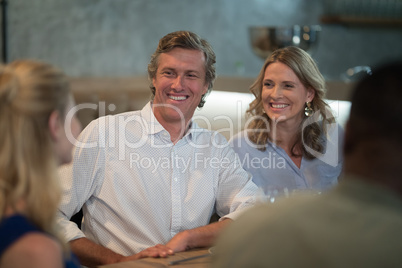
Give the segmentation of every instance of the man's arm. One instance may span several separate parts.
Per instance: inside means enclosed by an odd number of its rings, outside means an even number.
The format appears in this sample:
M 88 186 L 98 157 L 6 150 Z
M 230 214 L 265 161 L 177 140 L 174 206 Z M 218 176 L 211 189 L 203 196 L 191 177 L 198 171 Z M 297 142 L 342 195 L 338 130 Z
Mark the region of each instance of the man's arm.
M 166 247 L 159 245 L 149 248 L 138 253 L 130 256 L 124 256 L 113 251 L 107 248 L 97 244 L 86 238 L 80 238 L 69 242 L 74 254 L 76 254 L 79 260 L 82 265 L 90 267 L 121 262 L 129 261 L 149 257 L 165 257 L 169 254 L 170 255 L 174 253 L 171 250 L 165 249 Z
M 120 260 L 125 257 L 107 248 L 97 244 L 88 239 L 84 237 L 83 238 L 79 238 L 75 240 L 70 241 L 71 248 L 74 253 L 78 258 L 81 264 L 90 267 L 107 264 L 115 263 L 120 261 Z
M 169 255 L 173 255 L 174 251 L 167 246 L 158 244 L 158 245 L 148 248 L 136 254 L 128 256 L 124 256 L 113 251 L 107 248 L 97 244 L 86 238 L 81 238 L 74 240 L 70 241 L 70 245 L 72 250 L 79 260 L 82 265 L 90 267 L 121 262 L 123 262 L 135 260 L 148 257 L 166 257 Z
M 218 236 L 233 220 L 226 218 L 221 221 L 212 223 L 207 225 L 192 229 L 183 231 L 175 235 L 166 245 L 167 247 L 171 249 L 175 252 L 179 252 L 194 248 L 203 247 L 208 247 L 213 246 Z
M 126 261 L 133 260 L 141 258 L 150 257 L 167 257 L 168 255 L 172 255 L 176 252 L 180 252 L 188 250 L 193 248 L 208 247 L 212 246 L 215 242 L 220 233 L 233 221 L 230 219 L 226 218 L 219 222 L 216 222 L 203 226 L 196 228 L 183 231 L 177 234 L 165 245 L 159 244 L 153 247 L 148 248 L 141 252 L 132 256 L 126 257 L 119 261 Z

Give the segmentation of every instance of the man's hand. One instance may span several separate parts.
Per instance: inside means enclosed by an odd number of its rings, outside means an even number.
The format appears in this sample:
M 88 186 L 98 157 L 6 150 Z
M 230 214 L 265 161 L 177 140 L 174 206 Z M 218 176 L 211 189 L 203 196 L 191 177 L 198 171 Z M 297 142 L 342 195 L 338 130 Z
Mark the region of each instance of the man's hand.
M 158 244 L 156 245 L 148 248 L 136 254 L 122 258 L 120 261 L 121 262 L 136 260 L 138 259 L 150 257 L 157 258 L 163 258 L 174 254 L 174 251 L 170 248 L 165 245 Z
M 187 231 L 183 231 L 175 235 L 166 245 L 166 246 L 170 248 L 175 252 L 180 252 L 185 251 L 192 248 L 190 245 L 190 231 L 186 230 Z
M 232 220 L 230 219 L 224 219 L 224 220 L 193 229 L 183 231 L 175 235 L 166 245 L 167 247 L 171 249 L 175 252 L 180 252 L 188 250 L 194 248 L 205 247 L 209 247 L 214 244 L 217 237 L 222 231 Z
M 120 260 L 121 262 L 125 261 L 136 260 L 142 258 L 152 257 L 155 258 L 166 257 L 173 254 L 177 252 L 182 252 L 193 248 L 202 247 L 212 246 L 217 236 L 231 221 L 230 219 L 225 219 L 225 220 L 197 228 L 183 231 L 177 234 L 165 245 L 158 244 L 158 245 L 148 248 L 134 255 L 126 257 Z

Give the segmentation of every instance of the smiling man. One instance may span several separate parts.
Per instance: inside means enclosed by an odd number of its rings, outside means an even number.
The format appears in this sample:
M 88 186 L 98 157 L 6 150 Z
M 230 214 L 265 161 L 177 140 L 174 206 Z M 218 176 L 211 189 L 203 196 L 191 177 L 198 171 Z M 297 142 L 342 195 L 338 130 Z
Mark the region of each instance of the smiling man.
M 83 265 L 91 266 L 132 260 L 145 257 L 162 257 L 193 248 L 211 246 L 220 232 L 247 207 L 253 205 L 257 188 L 247 173 L 243 170 L 234 153 L 222 135 L 200 128 L 192 119 L 195 109 L 204 105 L 206 94 L 211 90 L 215 76 L 215 55 L 209 43 L 190 31 L 172 32 L 161 39 L 148 67 L 153 98 L 142 110 L 104 117 L 90 123 L 80 136 L 72 164 L 60 170 L 64 194 L 58 220 L 59 225 L 65 230 L 65 236 Z M 68 219 L 82 208 L 84 216 L 81 230 Z M 219 222 L 209 223 L 214 212 L 221 217 Z
M 197 50 L 191 50 L 178 47 L 166 53 L 161 54 L 159 60 L 159 65 L 155 75 L 152 79 L 155 90 L 155 95 L 153 103 L 153 111 L 156 118 L 165 128 L 171 135 L 171 140 L 174 143 L 181 138 L 188 126 L 196 108 L 199 104 L 201 99 L 208 91 L 209 85 L 205 77 L 205 57 L 204 52 Z

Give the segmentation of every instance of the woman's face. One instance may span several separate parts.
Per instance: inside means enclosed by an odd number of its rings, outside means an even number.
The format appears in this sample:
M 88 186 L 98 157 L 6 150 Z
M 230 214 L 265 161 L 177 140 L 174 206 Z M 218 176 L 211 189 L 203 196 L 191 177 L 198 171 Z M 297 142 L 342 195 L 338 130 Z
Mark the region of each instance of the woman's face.
M 304 114 L 305 103 L 313 100 L 314 96 L 314 89 L 307 89 L 301 82 L 291 68 L 280 62 L 275 62 L 270 64 L 269 64 L 265 71 L 263 82 L 262 93 L 263 108 L 270 119 L 276 122 L 287 122 L 298 125 L 303 120 Z

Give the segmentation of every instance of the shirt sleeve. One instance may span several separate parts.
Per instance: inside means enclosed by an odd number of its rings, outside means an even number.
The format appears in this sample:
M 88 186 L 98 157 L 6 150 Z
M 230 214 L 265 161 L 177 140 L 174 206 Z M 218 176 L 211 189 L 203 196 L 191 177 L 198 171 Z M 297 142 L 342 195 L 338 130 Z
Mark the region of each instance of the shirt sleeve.
M 103 167 L 105 162 L 104 155 L 104 151 L 102 147 L 102 139 L 99 139 L 99 128 L 97 122 L 92 122 L 80 135 L 75 145 L 72 162 L 59 168 L 59 175 L 62 191 L 62 198 L 56 218 L 57 223 L 63 235 L 68 242 L 85 236 L 75 223 L 69 219 L 78 212 L 91 197 L 96 190 L 101 179 L 98 175 Z
M 217 214 L 223 218 L 220 219 L 229 218 L 233 220 L 235 219 L 248 208 L 252 207 L 255 203 L 256 195 L 258 188 L 252 180 L 252 176 L 242 168 L 240 160 L 234 151 L 230 146 L 225 146 L 222 150 L 222 154 L 221 159 L 222 159 L 218 190 L 216 208 Z

